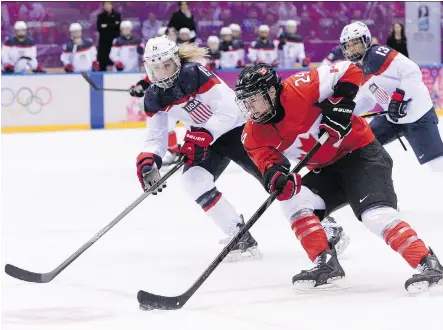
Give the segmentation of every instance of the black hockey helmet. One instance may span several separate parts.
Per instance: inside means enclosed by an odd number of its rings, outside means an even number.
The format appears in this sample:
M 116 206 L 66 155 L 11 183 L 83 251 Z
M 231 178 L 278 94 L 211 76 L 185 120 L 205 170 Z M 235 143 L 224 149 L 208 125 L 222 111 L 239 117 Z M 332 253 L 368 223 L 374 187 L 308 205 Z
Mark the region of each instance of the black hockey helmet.
M 270 121 L 277 114 L 278 102 L 277 97 L 278 99 L 281 84 L 280 79 L 272 66 L 265 63 L 258 63 L 243 70 L 238 77 L 235 89 L 236 97 L 236 102 L 247 120 L 251 120 L 260 123 L 265 123 Z M 274 87 L 274 95 L 269 94 L 271 87 Z

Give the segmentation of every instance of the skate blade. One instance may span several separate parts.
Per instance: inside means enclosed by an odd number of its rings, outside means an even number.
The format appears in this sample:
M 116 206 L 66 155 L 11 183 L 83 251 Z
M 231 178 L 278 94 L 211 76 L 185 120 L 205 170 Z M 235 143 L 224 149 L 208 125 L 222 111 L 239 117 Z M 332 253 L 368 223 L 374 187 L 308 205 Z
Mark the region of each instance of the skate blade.
M 253 260 L 262 258 L 262 255 L 258 247 L 251 247 L 253 248 L 249 248 L 245 251 L 235 250 L 237 251 L 232 251 L 226 256 L 225 261 L 226 262 L 231 262 L 229 263 L 245 260 Z
M 408 286 L 407 290 L 410 295 L 418 295 L 425 292 L 431 291 L 438 290 L 438 289 L 443 290 L 443 279 L 438 282 L 434 284 L 430 285 L 428 281 L 423 281 L 414 283 Z
M 346 281 L 345 277 L 339 276 L 328 279 L 326 284 L 315 286 L 315 281 L 297 281 L 293 283 L 293 290 L 296 292 L 313 292 L 332 291 L 336 291 L 348 289 L 351 286 Z
M 337 255 L 340 255 L 346 250 L 350 243 L 350 237 L 345 234 L 344 233 L 342 237 L 339 241 L 334 247 L 336 251 Z

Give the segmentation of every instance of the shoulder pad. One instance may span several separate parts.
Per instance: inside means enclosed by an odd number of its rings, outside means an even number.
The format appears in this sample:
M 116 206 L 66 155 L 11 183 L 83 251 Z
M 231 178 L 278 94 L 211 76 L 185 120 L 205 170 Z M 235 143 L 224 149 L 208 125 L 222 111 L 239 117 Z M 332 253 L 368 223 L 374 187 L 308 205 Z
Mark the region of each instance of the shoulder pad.
M 140 44 L 141 42 L 141 38 L 137 36 L 136 36 L 132 38 L 132 42 L 135 43 Z
M 383 46 L 375 45 L 370 47 L 363 61 L 362 68 L 364 75 L 373 74 L 379 71 L 386 62 L 389 65 L 390 61 L 392 61 L 392 57 L 394 50 L 388 46 Z
M 145 113 L 149 116 L 151 116 L 161 110 L 161 107 L 159 101 L 159 88 L 153 85 L 150 85 L 147 89 L 144 98 L 144 109 Z
M 13 43 L 13 38 L 7 37 L 4 43 L 4 45 L 9 46 L 11 46 Z
M 65 44 L 63 46 L 63 51 L 66 52 L 72 52 L 73 50 L 73 44 L 72 40 L 70 40 Z
M 36 44 L 33 38 L 29 37 L 28 37 L 24 40 L 23 44 L 27 46 L 34 46 Z
M 94 44 L 92 39 L 90 38 L 88 38 L 84 40 L 84 42 L 85 48 L 93 46 L 93 44 Z
M 198 63 L 191 62 L 187 62 L 182 64 L 181 71 L 178 80 L 180 86 L 184 93 L 189 94 L 194 93 L 198 93 L 200 88 L 203 86 L 213 78 L 215 78 L 218 80 L 214 74 L 206 69 L 205 67 Z

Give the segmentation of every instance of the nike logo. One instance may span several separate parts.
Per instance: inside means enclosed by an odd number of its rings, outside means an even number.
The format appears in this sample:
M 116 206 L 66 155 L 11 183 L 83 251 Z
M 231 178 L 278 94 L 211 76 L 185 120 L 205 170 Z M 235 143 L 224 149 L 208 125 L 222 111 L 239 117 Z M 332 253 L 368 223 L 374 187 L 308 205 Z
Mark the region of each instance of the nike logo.
M 425 156 L 424 155 L 423 153 L 420 157 L 419 155 L 419 159 L 421 159 Z
M 362 203 L 370 194 L 364 197 L 364 198 L 359 200 L 360 203 Z

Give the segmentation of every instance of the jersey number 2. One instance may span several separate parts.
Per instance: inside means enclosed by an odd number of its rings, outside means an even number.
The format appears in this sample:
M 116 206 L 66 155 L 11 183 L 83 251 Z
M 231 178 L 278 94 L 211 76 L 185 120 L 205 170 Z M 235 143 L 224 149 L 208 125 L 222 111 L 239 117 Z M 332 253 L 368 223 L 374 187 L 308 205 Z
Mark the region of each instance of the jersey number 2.
M 297 86 L 298 87 L 300 82 L 305 83 L 307 83 L 311 81 L 309 74 L 309 72 L 301 72 L 294 75 L 296 77 L 301 77 L 294 81 L 295 86 Z

